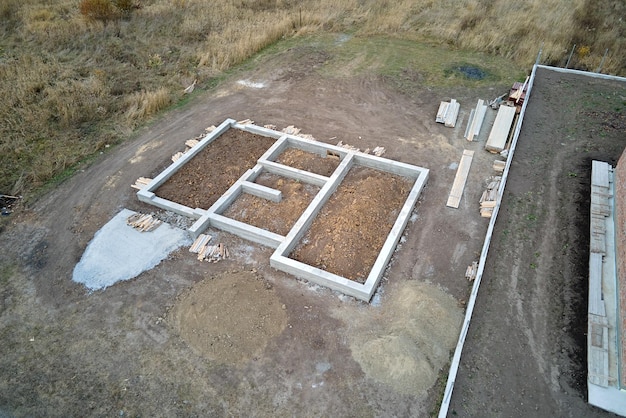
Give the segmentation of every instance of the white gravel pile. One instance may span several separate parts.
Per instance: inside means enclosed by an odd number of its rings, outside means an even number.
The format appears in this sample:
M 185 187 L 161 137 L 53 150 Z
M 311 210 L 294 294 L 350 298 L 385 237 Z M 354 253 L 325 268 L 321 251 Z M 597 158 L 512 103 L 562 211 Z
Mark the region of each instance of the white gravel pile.
M 84 284 L 89 290 L 100 290 L 112 285 L 119 281 L 132 279 L 142 273 L 155 267 L 173 251 L 184 245 L 190 245 L 191 241 L 185 231 L 165 223 L 150 232 L 140 232 L 127 224 L 126 219 L 136 212 L 127 209 L 123 209 L 97 232 L 83 254 L 81 260 L 75 267 L 73 273 L 73 281 Z

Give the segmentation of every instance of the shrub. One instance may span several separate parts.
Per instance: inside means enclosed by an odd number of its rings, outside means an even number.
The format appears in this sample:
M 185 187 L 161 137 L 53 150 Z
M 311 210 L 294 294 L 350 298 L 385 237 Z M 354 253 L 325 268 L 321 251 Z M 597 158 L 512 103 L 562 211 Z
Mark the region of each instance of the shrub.
M 89 20 L 94 20 L 101 21 L 105 24 L 112 20 L 119 18 L 119 11 L 110 0 L 81 0 L 79 7 L 80 13 Z

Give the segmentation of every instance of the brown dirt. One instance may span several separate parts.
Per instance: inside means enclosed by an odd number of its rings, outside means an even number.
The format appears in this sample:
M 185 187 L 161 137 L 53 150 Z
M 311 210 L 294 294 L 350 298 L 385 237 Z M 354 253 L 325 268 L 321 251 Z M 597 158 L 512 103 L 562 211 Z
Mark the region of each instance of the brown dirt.
M 337 158 L 331 157 L 322 157 L 316 154 L 309 152 L 293 148 L 288 148 L 280 154 L 276 160 L 276 162 L 295 168 L 311 172 L 329 177 L 335 170 L 341 161 Z
M 0 416 L 296 416 L 305 411 L 312 416 L 424 416 L 438 408 L 441 381 L 470 287 L 463 277 L 466 267 L 478 257 L 487 222 L 478 215 L 478 202 L 495 157 L 483 151 L 484 139 L 472 144 L 461 138 L 470 109 L 478 98 L 495 97 L 511 87 L 507 84 L 449 91 L 415 86 L 409 95 L 398 91 L 387 80 L 372 76 L 334 78 L 317 74 L 311 65 L 300 65 L 312 49 L 320 65 L 341 53 L 339 47 L 310 46 L 304 50 L 296 48 L 255 61 L 254 70 L 236 72 L 215 91 L 196 95 L 187 106 L 171 112 L 139 132 L 137 138 L 112 149 L 21 212 L 10 215 L 0 241 Z M 326 142 L 343 141 L 362 149 L 385 146 L 385 157 L 431 169 L 429 181 L 371 306 L 273 270 L 268 262 L 271 250 L 218 231 L 209 232 L 230 248 L 232 259 L 218 263 L 200 263 L 186 249 L 174 253 L 157 267 L 131 280 L 91 294 L 71 280 L 73 268 L 93 235 L 123 207 L 147 212 L 155 209 L 139 202 L 130 186 L 138 177 L 158 174 L 184 142 L 229 117 L 285 126 L 294 125 Z M 541 72 L 531 104 L 499 220 L 453 398 L 452 411 L 461 416 L 607 416 L 584 403 L 584 313 L 589 160 L 593 157 L 614 161 L 623 147 L 624 132 L 610 133 L 579 110 L 596 111 L 626 95 L 621 86 Z M 256 341 L 242 340 L 248 361 L 217 361 L 200 354 L 184 338 L 168 313 L 195 284 L 229 271 L 255 270 L 272 286 L 270 299 L 285 305 L 286 325 L 262 347 Z M 476 151 L 460 208 L 456 210 L 444 207 L 458 163 L 464 148 Z M 433 122 L 439 101 L 453 96 L 462 104 L 458 127 L 451 130 Z M 216 291 L 211 308 L 241 315 L 269 299 L 253 298 L 232 310 Z M 236 77 L 265 81 L 266 89 L 242 88 Z M 412 370 L 391 362 L 387 348 L 417 367 Z M 426 364 L 421 381 L 413 370 Z M 202 293 L 213 292 L 206 280 Z
M 364 283 L 412 187 L 412 181 L 399 176 L 364 167 L 355 166 L 351 168 L 340 185 L 324 206 L 301 241 L 289 256 L 301 262 L 358 282 Z
M 275 141 L 274 139 L 239 130 L 229 129 L 196 155 L 161 186 L 156 190 L 155 194 L 160 197 L 193 208 L 208 209 L 237 180 L 249 169 L 255 166 L 256 162 Z
M 287 324 L 287 316 L 271 283 L 264 280 L 255 273 L 248 271 L 225 272 L 215 277 L 206 279 L 196 284 L 179 298 L 168 318 L 183 339 L 199 355 L 218 363 L 242 363 L 261 354 L 269 341 L 281 333 Z
M 250 194 L 242 193 L 222 215 L 285 236 L 319 191 L 319 187 L 304 183 L 291 179 L 263 172 L 254 182 L 281 191 L 283 199 L 279 202 L 273 202 Z
M 625 111 L 626 84 L 539 70 L 534 85 L 494 233 L 491 248 L 451 403 L 450 413 L 459 416 L 612 416 L 586 403 L 586 361 L 590 180 L 591 160 L 595 159 L 615 164 L 626 145 L 626 129 L 617 127 L 620 117 L 607 122 L 603 109 Z

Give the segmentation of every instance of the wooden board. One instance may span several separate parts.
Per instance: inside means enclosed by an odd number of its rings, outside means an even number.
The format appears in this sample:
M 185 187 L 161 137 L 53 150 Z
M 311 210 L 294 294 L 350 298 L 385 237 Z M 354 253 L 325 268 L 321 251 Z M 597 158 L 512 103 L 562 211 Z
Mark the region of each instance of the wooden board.
M 604 302 L 602 294 L 602 279 L 603 255 L 596 253 L 591 253 L 589 260 L 589 292 L 588 313 L 604 316 L 606 315 Z
M 498 112 L 486 144 L 485 147 L 488 151 L 498 153 L 502 151 L 506 144 L 516 112 L 515 107 L 505 106 L 500 106 Z
M 609 174 L 610 166 L 608 163 L 594 160 L 592 162 L 592 185 L 602 187 L 609 188 Z
M 460 105 L 456 100 L 452 99 L 449 107 L 446 113 L 446 116 L 444 124 L 446 127 L 450 127 L 454 128 L 455 127 L 458 116 L 460 109 Z
M 484 103 L 484 100 L 480 99 L 479 98 L 476 108 L 471 112 L 465 137 L 469 141 L 473 141 L 475 136 L 479 134 L 486 113 L 487 107 Z
M 463 192 L 469 172 L 474 153 L 474 151 L 468 150 L 464 150 L 459 166 L 456 173 L 452 188 L 446 206 L 458 209 Z

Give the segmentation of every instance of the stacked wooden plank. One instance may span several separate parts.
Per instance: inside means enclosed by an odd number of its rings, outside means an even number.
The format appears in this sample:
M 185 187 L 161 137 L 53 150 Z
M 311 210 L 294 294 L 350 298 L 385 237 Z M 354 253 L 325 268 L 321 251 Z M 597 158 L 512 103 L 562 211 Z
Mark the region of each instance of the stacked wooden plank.
M 151 214 L 144 214 L 136 213 L 127 218 L 127 224 L 135 229 L 139 230 L 141 232 L 150 232 L 154 230 L 159 227 L 162 223 L 162 221 L 156 218 Z
M 297 135 L 300 133 L 301 129 L 296 127 L 292 125 L 290 125 L 285 128 L 281 131 L 284 133 L 292 135 Z
M 481 217 L 490 218 L 497 203 L 498 193 L 499 185 L 500 187 L 501 177 L 499 176 L 495 176 L 491 180 L 486 189 L 481 196 L 479 203 L 480 203 L 480 211 Z
M 488 106 L 484 104 L 484 100 L 479 99 L 477 103 L 476 108 L 471 110 L 467 128 L 464 137 L 469 141 L 473 141 L 475 136 L 478 136 L 479 133 L 486 114 L 487 107 Z
M 210 235 L 202 234 L 200 234 L 196 239 L 189 249 L 189 253 L 190 252 L 197 254 L 204 249 L 212 238 Z
M 254 121 L 250 119 L 246 119 L 236 122 L 241 125 L 255 124 L 254 123 Z
M 493 167 L 494 170 L 499 173 L 503 173 L 504 170 L 506 165 L 506 161 L 498 160 L 494 160 Z
M 453 184 L 446 206 L 458 209 L 469 172 L 473 157 L 475 151 L 468 150 L 464 150 L 459 166 L 457 170 Z
M 214 245 L 208 245 L 212 237 L 201 233 L 189 249 L 190 252 L 197 254 L 197 259 L 201 261 L 205 260 L 214 263 L 230 257 L 229 251 L 225 245 L 221 243 Z
M 478 267 L 478 262 L 474 260 L 471 265 L 467 267 L 465 274 L 465 278 L 470 281 L 474 281 L 477 275 Z
M 512 88 L 509 93 L 509 100 L 513 101 L 517 105 L 522 105 L 525 99 L 527 91 L 528 85 L 529 77 L 527 77 L 524 83 L 515 82 Z
M 140 177 L 136 180 L 135 184 L 131 185 L 131 187 L 136 189 L 140 190 L 146 187 L 152 180 L 151 178 L 141 177 Z
M 385 148 L 383 147 L 377 146 L 372 150 L 372 154 L 373 154 L 376 156 L 382 156 L 385 152 Z
M 456 122 L 460 108 L 460 104 L 454 98 L 449 102 L 441 102 L 437 113 L 436 120 L 437 123 L 443 123 L 447 127 L 455 127 Z
M 494 153 L 500 153 L 505 147 L 516 113 L 516 108 L 509 106 L 500 106 L 495 120 L 488 138 L 485 148 L 487 150 Z
M 171 158 L 173 162 L 175 162 L 179 159 L 184 155 L 184 152 L 176 152 Z
M 195 139 L 190 139 L 185 142 L 185 144 L 188 148 L 192 148 L 197 145 L 200 141 L 199 140 L 194 138 Z

